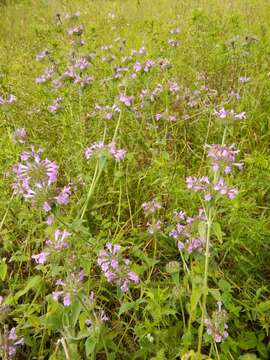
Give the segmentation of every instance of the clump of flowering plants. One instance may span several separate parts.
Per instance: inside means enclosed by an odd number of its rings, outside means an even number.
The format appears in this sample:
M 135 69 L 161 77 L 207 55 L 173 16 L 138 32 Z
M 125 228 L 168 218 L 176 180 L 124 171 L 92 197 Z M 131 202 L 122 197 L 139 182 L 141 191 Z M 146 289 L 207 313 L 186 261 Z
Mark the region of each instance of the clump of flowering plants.
M 269 174 L 270 170 L 268 108 L 269 79 L 268 58 L 269 10 L 264 0 L 258 0 L 258 6 L 252 6 L 252 0 L 244 7 L 235 2 L 231 4 L 211 2 L 211 14 L 205 1 L 199 5 L 172 0 L 91 1 L 91 7 L 85 2 L 64 1 L 52 2 L 0 1 L 0 155 L 0 230 L 0 359 L 101 360 L 154 360 L 170 359 L 197 360 L 269 360 L 269 301 L 268 270 L 269 236 Z M 225 135 L 220 139 L 223 125 Z

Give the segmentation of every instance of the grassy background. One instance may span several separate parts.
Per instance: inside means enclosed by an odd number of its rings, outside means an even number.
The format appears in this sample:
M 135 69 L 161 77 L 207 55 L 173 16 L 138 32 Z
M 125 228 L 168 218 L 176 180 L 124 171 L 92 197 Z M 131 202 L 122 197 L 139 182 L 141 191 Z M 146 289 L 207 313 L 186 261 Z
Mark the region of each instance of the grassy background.
M 246 111 L 248 119 L 230 126 L 226 142 L 237 144 L 246 169 L 233 179 L 240 191 L 236 201 L 223 203 L 217 218 L 223 233 L 222 244 L 213 238 L 213 259 L 210 276 L 212 286 L 221 292 L 223 301 L 230 315 L 230 338 L 220 346 L 220 359 L 238 359 L 245 354 L 254 354 L 242 359 L 269 359 L 269 267 L 270 135 L 269 126 L 270 104 L 269 30 L 270 2 L 265 0 L 233 1 L 215 1 L 129 0 L 97 1 L 7 1 L 0 4 L 0 93 L 17 95 L 17 101 L 12 106 L 0 108 L 0 173 L 4 174 L 18 161 L 19 147 L 12 142 L 12 135 L 17 127 L 26 127 L 28 142 L 43 147 L 48 158 L 56 161 L 60 168 L 60 184 L 75 184 L 70 204 L 61 212 L 61 220 L 74 226 L 74 252 L 77 256 L 77 267 L 85 270 L 89 277 L 84 288 L 87 294 L 92 289 L 98 293 L 97 308 L 106 308 L 112 323 L 101 330 L 92 359 L 175 359 L 193 348 L 199 321 L 194 320 L 191 340 L 185 338 L 178 295 L 174 296 L 175 285 L 164 269 L 168 262 L 180 259 L 175 245 L 168 235 L 173 209 L 183 209 L 192 215 L 200 205 L 197 194 L 190 193 L 185 187 L 185 177 L 194 174 L 204 175 L 207 169 L 204 145 L 221 142 L 223 129 L 213 116 L 213 111 L 225 104 L 239 112 Z M 88 338 L 74 339 L 78 329 L 84 330 L 81 324 L 64 326 L 61 320 L 66 309 L 54 306 L 47 300 L 53 286 L 53 269 L 41 272 L 42 286 L 38 291 L 28 291 L 17 300 L 16 293 L 25 287 L 27 280 L 38 274 L 30 257 L 42 244 L 47 227 L 40 220 L 40 214 L 11 194 L 11 179 L 4 175 L 0 180 L 1 257 L 6 259 L 8 271 L 0 286 L 0 290 L 10 307 L 5 323 L 18 326 L 26 340 L 25 352 L 19 352 L 18 359 L 65 359 L 62 347 L 56 347 L 57 339 L 62 336 L 68 339 L 72 359 L 87 358 L 84 351 Z M 84 224 L 74 225 L 73 221 L 81 210 L 94 172 L 95 162 L 85 162 L 82 151 L 91 143 L 101 140 L 106 127 L 106 143 L 112 139 L 118 119 L 106 122 L 98 118 L 88 118 L 96 103 L 112 105 L 123 91 L 137 97 L 143 88 L 153 89 L 158 82 L 165 86 L 171 78 L 192 91 L 199 89 L 197 73 L 205 73 L 207 87 L 217 90 L 217 96 L 200 95 L 196 108 L 189 108 L 186 99 L 175 100 L 166 93 L 156 102 L 143 110 L 141 119 L 136 117 L 134 111 L 123 107 L 116 143 L 129 151 L 123 164 L 109 163 L 96 188 Z M 98 52 L 89 71 L 95 78 L 94 84 L 81 91 L 71 83 L 56 91 L 48 85 L 36 85 L 35 80 L 47 66 L 35 61 L 35 54 L 48 47 L 62 72 L 65 68 L 71 47 L 66 31 L 69 26 L 62 16 L 62 25 L 57 21 L 56 14 L 72 13 L 78 10 L 82 13 L 75 23 L 84 25 L 86 45 L 79 50 L 83 54 L 92 51 Z M 119 315 L 120 306 L 139 298 L 137 290 L 123 298 L 100 278 L 95 267 L 96 254 L 108 239 L 122 244 L 139 268 L 144 302 Z M 103 82 L 121 62 L 121 58 L 143 45 L 147 48 L 143 59 L 168 58 L 173 66 L 163 73 L 157 68 L 131 82 L 125 79 Z M 164 205 L 160 215 L 164 226 L 158 240 L 157 263 L 150 282 L 146 280 L 153 253 L 140 204 L 155 197 Z M 56 114 L 48 114 L 47 107 L 59 93 L 64 99 L 64 109 Z M 179 286 L 182 290 L 184 307 L 188 309 L 191 290 L 181 272 Z M 154 115 L 166 108 L 178 116 L 176 122 L 156 121 Z M 112 53 L 117 57 L 114 63 L 101 62 L 104 53 L 100 48 L 103 44 L 113 44 Z M 180 26 L 179 47 L 173 48 L 168 45 L 169 30 Z M 229 100 L 228 94 L 232 88 L 241 93 L 240 102 Z M 63 275 L 73 270 L 65 263 L 59 271 Z M 248 76 L 252 80 L 245 84 L 239 82 L 239 76 Z M 125 46 L 120 47 L 114 39 L 125 39 Z M 148 333 L 155 337 L 154 343 L 145 340 Z M 194 276 L 203 269 L 194 265 Z M 78 185 L 80 176 L 85 181 L 85 187 Z M 205 345 L 205 353 L 211 352 L 211 345 Z M 68 326 L 72 335 L 69 339 L 65 331 Z M 109 12 L 116 14 L 114 20 L 108 17 Z M 214 351 L 211 356 L 218 359 Z

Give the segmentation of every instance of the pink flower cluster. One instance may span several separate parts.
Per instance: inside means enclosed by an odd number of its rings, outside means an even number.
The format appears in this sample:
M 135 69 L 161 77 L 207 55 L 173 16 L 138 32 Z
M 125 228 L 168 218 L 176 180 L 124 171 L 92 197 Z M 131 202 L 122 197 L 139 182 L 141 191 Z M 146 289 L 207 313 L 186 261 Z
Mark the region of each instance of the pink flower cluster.
M 147 216 L 151 215 L 155 213 L 160 209 L 162 208 L 161 204 L 157 201 L 155 199 L 148 202 L 144 202 L 142 205 L 142 207 L 146 216 Z
M 225 110 L 225 108 L 223 107 L 219 110 L 214 110 L 214 115 L 219 118 L 222 119 L 226 119 L 226 118 L 238 120 L 242 120 L 246 118 L 246 112 L 243 112 L 237 113 L 233 110 Z
M 225 180 L 223 178 L 219 178 L 217 182 L 215 183 L 210 182 L 209 177 L 205 176 L 198 178 L 194 176 L 190 176 L 186 178 L 187 189 L 191 189 L 197 192 L 202 192 L 204 195 L 204 200 L 207 201 L 211 201 L 215 193 L 218 193 L 223 196 L 227 196 L 229 199 L 233 199 L 237 196 L 238 190 L 234 188 L 229 188 L 226 184 Z
M 223 308 L 222 310 L 222 304 L 223 303 L 219 302 L 217 304 L 218 308 L 212 315 L 212 319 L 205 319 L 205 323 L 207 330 L 207 334 L 213 338 L 215 342 L 219 343 L 226 339 L 229 335 L 227 329 L 228 331 L 227 318 L 228 318 L 227 313 Z
M 239 150 L 236 150 L 235 146 L 233 145 L 228 146 L 224 145 L 216 144 L 212 144 L 214 145 L 208 145 L 209 150 L 208 151 L 208 156 L 211 160 L 211 164 L 212 168 L 215 172 L 221 170 L 219 171 L 224 171 L 225 174 L 228 174 L 232 172 L 232 166 L 236 167 L 241 170 L 243 169 L 244 165 L 243 163 L 239 163 L 235 162 L 236 156 L 239 152 Z
M 72 302 L 72 297 L 75 296 L 79 289 L 80 285 L 84 279 L 85 278 L 85 274 L 83 270 L 82 270 L 77 273 L 71 273 L 68 277 L 66 282 L 65 283 L 62 279 L 58 279 L 55 284 L 57 286 L 61 286 L 62 290 L 53 291 L 52 293 L 52 297 L 54 301 L 59 301 L 59 298 L 61 298 L 62 302 L 65 307 L 70 306 Z
M 95 111 L 90 114 L 87 115 L 90 117 L 94 117 L 97 115 L 98 115 L 103 119 L 107 120 L 111 120 L 115 115 L 121 111 L 119 107 L 115 104 L 114 104 L 111 106 L 101 106 L 97 104 L 95 106 Z
M 107 152 L 113 156 L 116 161 L 121 161 L 126 155 L 127 151 L 124 149 L 117 149 L 114 142 L 112 142 L 108 144 L 107 145 L 102 142 L 98 142 L 100 143 L 93 143 L 90 147 L 86 148 L 85 152 L 85 156 L 87 160 L 91 158 L 92 156 L 100 151 L 103 151 Z
M 44 73 L 38 77 L 36 79 L 36 83 L 39 84 L 49 82 L 47 81 L 51 80 L 53 74 L 55 70 L 55 66 L 54 65 L 49 68 L 45 69 Z
M 7 104 L 11 104 L 17 100 L 15 99 L 17 99 L 15 95 L 11 94 L 9 96 L 5 97 L 0 95 L 0 106 L 3 105 Z
M 50 239 L 46 240 L 45 245 L 46 243 L 46 247 L 45 250 L 38 254 L 32 255 L 32 259 L 38 264 L 45 264 L 48 256 L 55 253 L 55 252 L 59 252 L 63 250 L 69 246 L 67 242 L 66 243 L 66 238 L 70 236 L 71 235 L 68 231 L 64 230 L 62 231 L 58 229 L 56 229 L 54 234 L 54 238 L 52 240 Z
M 117 244 L 114 245 L 110 243 L 105 244 L 105 249 L 100 250 L 98 257 L 97 262 L 105 276 L 108 282 L 115 283 L 123 292 L 127 292 L 129 288 L 129 284 L 133 282 L 134 283 L 138 283 L 139 279 L 138 275 L 134 272 L 130 270 L 130 261 L 122 256 L 121 251 L 121 246 Z
M 185 251 L 190 254 L 195 251 L 201 252 L 203 250 L 205 239 L 204 239 L 198 235 L 197 227 L 196 227 L 199 221 L 205 221 L 206 217 L 203 209 L 199 209 L 199 214 L 193 217 L 189 217 L 182 211 L 179 212 L 175 211 L 174 213 L 175 217 L 178 221 L 175 227 L 170 233 L 169 235 L 177 241 L 177 246 L 180 251 Z
M 7 349 L 3 350 L 6 352 L 7 351 L 9 357 L 12 358 L 16 355 L 16 351 L 17 351 L 16 347 L 20 345 L 21 346 L 25 345 L 24 344 L 24 339 L 23 337 L 19 338 L 18 337 L 16 333 L 16 329 L 14 326 L 8 333 L 7 338 L 8 340 L 7 345 Z M 0 342 L 0 350 L 3 345 L 3 348 L 5 344 L 1 344 Z
M 26 137 L 26 130 L 23 128 L 17 128 L 14 133 L 13 136 L 13 141 L 16 145 L 16 143 L 23 144 L 25 143 Z
M 61 189 L 56 188 L 57 177 L 58 171 L 58 167 L 56 163 L 46 158 L 42 160 L 40 156 L 43 151 L 41 148 L 35 150 L 34 146 L 31 146 L 30 151 L 26 151 L 20 154 L 21 161 L 13 166 L 13 171 L 16 177 L 15 181 L 12 186 L 15 194 L 21 194 L 25 200 L 31 199 L 33 205 L 41 204 L 46 213 L 50 211 L 53 204 L 64 205 L 68 203 L 70 192 L 70 187 L 66 186 Z

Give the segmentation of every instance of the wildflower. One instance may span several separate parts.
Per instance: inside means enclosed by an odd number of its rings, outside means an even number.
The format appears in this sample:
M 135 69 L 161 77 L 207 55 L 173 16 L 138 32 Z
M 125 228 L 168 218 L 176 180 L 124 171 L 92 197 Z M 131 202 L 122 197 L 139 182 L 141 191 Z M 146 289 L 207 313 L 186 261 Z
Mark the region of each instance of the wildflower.
M 52 113 L 57 112 L 60 108 L 61 110 L 61 106 L 60 104 L 63 100 L 63 98 L 61 97 L 57 97 L 54 101 L 52 105 L 48 106 L 48 111 Z
M 158 60 L 158 64 L 160 65 L 161 70 L 163 70 L 163 71 L 171 67 L 172 66 L 169 60 L 165 58 L 161 58 Z
M 0 105 L 11 104 L 16 101 L 17 98 L 16 97 L 14 94 L 9 94 L 11 95 L 8 95 L 5 99 L 4 96 L 0 96 Z
M 180 88 L 180 87 L 177 83 L 177 82 L 170 80 L 169 83 L 169 90 L 171 93 L 175 93 L 179 92 Z
M 71 303 L 71 298 L 69 293 L 68 293 L 64 296 L 63 301 L 63 305 L 65 306 L 69 306 Z
M 148 202 L 144 202 L 142 205 L 142 207 L 146 216 L 148 216 L 153 214 L 158 211 L 158 210 L 162 208 L 161 204 L 157 201 L 156 200 L 152 200 Z
M 240 97 L 239 93 L 233 90 L 231 90 L 229 94 L 230 97 L 234 98 L 239 101 L 241 97 Z
M 11 94 L 10 94 L 7 99 L 6 102 L 10 104 L 11 104 L 17 100 L 15 99 L 17 99 L 15 95 Z
M 215 342 L 219 343 L 226 339 L 229 335 L 227 329 L 228 331 L 227 318 L 228 318 L 227 313 L 223 308 L 222 310 L 222 304 L 223 303 L 219 302 L 217 304 L 218 308 L 214 313 L 213 311 L 212 318 L 210 319 L 205 319 L 205 323 L 207 330 L 207 334 L 212 337 L 215 341 Z
M 250 77 L 243 76 L 239 78 L 239 81 L 242 83 L 246 83 L 250 81 Z
M 141 71 L 142 67 L 141 63 L 138 62 L 137 61 L 133 67 L 133 69 L 137 72 Z
M 110 153 L 115 159 L 117 161 L 121 161 L 125 156 L 127 152 L 125 149 L 117 149 L 114 142 L 113 144 L 113 142 L 106 145 L 102 142 L 98 142 L 100 143 L 95 143 L 93 144 L 85 150 L 85 155 L 86 159 L 90 159 L 94 154 L 95 153 L 99 151 L 106 151 Z
M 14 193 L 22 194 L 25 199 L 34 198 L 44 188 L 49 186 L 57 181 L 57 177 L 58 167 L 55 162 L 51 161 L 47 159 L 41 160 L 40 157 L 40 148 L 37 152 L 32 146 L 31 148 L 31 152 L 25 152 L 21 154 L 21 158 L 23 162 L 17 164 L 12 168 L 16 176 L 16 181 L 13 185 Z
M 36 263 L 40 264 L 44 264 L 46 261 L 49 254 L 48 252 L 41 252 L 41 253 L 34 255 L 33 254 L 31 258 L 34 260 L 35 260 Z
M 16 328 L 14 327 L 9 331 L 8 336 L 8 341 L 7 348 L 8 356 L 12 358 L 13 357 L 16 355 L 16 347 L 20 345 L 20 346 L 24 345 L 24 338 L 22 337 L 18 339 L 16 332 Z
M 187 189 L 191 189 L 197 192 L 202 192 L 204 195 L 204 200 L 209 202 L 212 198 L 214 194 L 214 192 L 218 192 L 221 195 L 225 195 L 230 199 L 234 199 L 237 194 L 237 189 L 231 188 L 230 190 L 226 184 L 225 180 L 223 178 L 219 178 L 215 183 L 211 183 L 208 177 L 204 176 L 200 178 L 190 176 L 186 178 Z
M 89 63 L 86 58 L 85 58 L 81 56 L 75 63 L 74 66 L 74 68 L 76 68 L 80 70 L 85 70 L 87 67 L 88 69 Z
M 83 78 L 78 75 L 76 75 L 74 80 L 74 84 L 78 84 L 82 87 L 84 87 L 88 85 L 94 81 L 94 77 L 90 76 L 87 76 L 83 77 Z
M 220 170 L 227 174 L 232 172 L 232 166 L 236 167 L 241 170 L 242 169 L 243 169 L 244 164 L 242 163 L 237 163 L 235 162 L 236 156 L 239 152 L 239 150 L 236 150 L 235 146 L 233 145 L 228 146 L 226 145 L 212 144 L 214 145 L 208 145 L 209 150 L 208 152 L 208 156 L 211 160 L 211 164 L 213 171 L 217 171 Z
M 171 29 L 170 32 L 172 34 L 176 34 L 180 33 L 180 29 L 177 27 L 178 28 Z
M 0 98 L 0 105 L 4 105 L 5 103 L 5 101 L 3 97 L 1 95 Z
M 84 30 L 83 26 L 81 24 L 80 26 L 76 26 L 72 28 L 69 28 L 67 31 L 68 35 L 74 35 L 78 36 L 82 35 L 82 34 Z
M 138 54 L 144 54 L 146 49 L 145 48 L 143 45 L 140 49 L 139 47 Z
M 177 222 L 174 229 L 168 234 L 177 241 L 177 246 L 180 251 L 185 251 L 189 254 L 195 251 L 200 252 L 202 251 L 204 247 L 205 239 L 198 235 L 198 230 L 197 228 L 198 222 L 206 220 L 206 216 L 203 209 L 199 209 L 199 211 L 197 215 L 193 217 L 188 217 L 185 212 L 181 211 L 174 211 L 174 215 Z
M 144 72 L 148 72 L 150 68 L 154 66 L 155 64 L 156 63 L 152 60 L 150 59 L 146 61 L 144 65 Z
M 179 40 L 173 39 L 169 39 L 168 42 L 169 45 L 173 47 L 178 47 L 180 44 Z
M 51 216 L 48 216 L 46 220 L 46 224 L 50 226 L 51 225 L 52 225 L 54 220 L 53 217 L 54 216 L 49 215 Z
M 116 149 L 115 143 L 113 142 L 109 144 L 108 143 L 108 148 L 110 152 L 115 159 L 116 161 L 120 161 L 123 160 L 123 159 L 126 155 L 127 151 L 124 149 Z
M 106 322 L 110 320 L 108 316 L 106 314 L 104 310 L 101 310 L 99 313 L 98 318 L 99 316 L 99 318 L 102 322 Z
M 49 55 L 49 53 L 48 49 L 46 49 L 42 50 L 38 55 L 37 53 L 36 59 L 37 61 L 41 61 L 42 60 L 48 55 Z
M 18 128 L 14 133 L 13 137 L 13 141 L 14 143 L 18 143 L 22 144 L 25 143 L 26 134 L 26 130 L 23 128 Z
M 53 74 L 55 69 L 55 66 L 50 67 L 52 68 L 47 68 L 42 75 L 36 78 L 36 83 L 39 84 L 48 82 L 52 77 Z
M 123 258 L 120 252 L 121 246 L 117 244 L 114 245 L 110 243 L 106 243 L 105 249 L 100 250 L 98 257 L 97 262 L 105 276 L 108 282 L 114 283 L 119 286 L 122 291 L 124 292 L 128 291 L 129 286 L 130 282 L 137 283 L 139 282 L 139 276 L 134 272 L 129 269 L 130 261 L 127 259 Z
M 130 107 L 131 106 L 134 99 L 134 96 L 126 96 L 125 94 L 121 93 L 119 98 L 120 102 L 124 103 L 127 107 Z
M 162 224 L 160 220 L 153 220 L 152 222 L 148 222 L 147 224 L 148 228 L 148 232 L 151 234 L 153 234 L 157 232 L 157 231 L 161 229 L 161 224 Z
M 71 193 L 70 186 L 64 186 L 64 187 L 60 192 L 55 198 L 56 202 L 60 205 L 67 205 L 68 201 L 69 201 L 69 197 Z
M 64 240 L 71 235 L 68 231 L 64 230 L 62 231 L 58 229 L 56 229 L 54 235 L 54 239 L 52 240 L 50 239 L 46 240 L 46 245 L 50 248 L 48 249 L 53 249 L 57 251 L 63 250 L 64 249 L 68 247 L 68 243 Z
M 224 107 L 219 110 L 214 110 L 214 115 L 219 118 L 222 119 L 229 118 L 237 120 L 242 120 L 246 118 L 246 112 L 243 112 L 237 113 L 233 110 L 226 111 Z

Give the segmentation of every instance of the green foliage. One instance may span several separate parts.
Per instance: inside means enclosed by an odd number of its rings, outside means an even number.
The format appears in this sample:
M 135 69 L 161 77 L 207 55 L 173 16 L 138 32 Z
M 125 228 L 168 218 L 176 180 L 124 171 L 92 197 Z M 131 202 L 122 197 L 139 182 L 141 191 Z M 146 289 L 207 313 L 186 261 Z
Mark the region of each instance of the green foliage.
M 270 158 L 269 98 L 270 8 L 267 0 L 189 2 L 173 0 L 153 0 L 35 1 L 0 1 L 0 172 L 4 175 L 0 179 L 0 357 L 6 360 L 12 357 L 8 352 L 10 330 L 16 327 L 17 340 L 24 336 L 24 344 L 16 346 L 15 359 L 165 360 L 169 359 L 198 360 L 266 360 L 270 358 L 269 328 L 270 324 L 269 276 Z M 67 185 L 71 185 L 71 195 L 67 206 L 52 205 L 53 224 L 47 225 L 46 214 L 38 202 L 34 204 L 11 191 L 14 180 L 13 167 L 31 144 L 44 149 L 44 157 L 57 162 L 58 168 L 57 191 Z M 234 176 L 224 175 L 230 184 L 240 190 L 234 200 L 216 198 L 208 202 L 198 194 L 187 189 L 185 182 L 187 176 L 212 174 L 207 155 L 206 144 L 221 144 L 223 140 L 228 144 L 236 144 L 239 151 L 238 157 L 246 166 Z M 130 260 L 130 270 L 139 276 L 141 281 L 132 283 L 128 291 L 123 291 L 115 281 L 108 282 L 97 262 L 99 252 L 108 243 L 121 244 L 120 257 Z M 193 217 L 203 205 L 207 217 L 193 221 L 190 232 L 208 243 L 210 249 L 190 253 L 178 249 L 176 241 L 170 234 L 174 226 L 173 212 L 182 210 Z M 56 66 L 54 77 L 60 77 L 74 59 L 96 52 L 89 57 L 89 74 L 95 78 L 89 86 L 81 87 L 69 79 L 60 87 L 53 87 L 50 82 L 38 85 L 35 80 L 47 67 Z M 229 336 L 218 342 L 206 331 L 205 320 L 213 318 L 220 302 L 226 312 Z M 68 245 L 49 255 L 49 260 L 37 264 L 32 256 L 47 250 L 46 240 L 52 240 L 56 229 L 66 229 L 70 234 Z M 100 140 L 128 150 L 123 161 L 115 161 L 107 148 L 87 161 L 84 155 L 86 147 Z M 223 107 L 246 113 L 246 120 L 223 122 L 212 114 Z M 106 120 L 94 105 L 110 106 L 114 104 L 122 110 Z M 84 25 L 84 46 L 78 45 L 79 36 L 69 37 L 67 30 L 80 24 Z M 141 205 L 155 199 L 162 205 L 155 214 L 145 214 Z M 143 63 L 150 59 L 156 64 L 147 71 L 136 72 L 133 67 L 136 61 Z M 13 140 L 17 128 L 26 128 L 27 135 L 25 144 Z M 64 97 L 59 110 L 51 114 L 48 108 L 58 96 Z M 133 106 L 125 106 L 119 99 L 120 94 L 134 96 Z M 1 104 L 1 96 L 5 97 L 15 93 L 17 100 L 11 104 Z M 159 83 L 164 88 L 154 101 L 149 95 Z M 179 93 L 171 94 L 168 85 L 171 80 L 180 85 Z M 34 59 L 46 47 L 50 55 L 39 62 Z M 64 14 L 79 11 L 79 18 L 66 19 Z M 169 39 L 179 40 L 179 47 L 173 47 L 168 44 Z M 133 50 L 143 48 L 146 53 L 131 55 Z M 142 90 L 149 90 L 141 107 Z M 112 50 L 101 49 L 105 45 L 112 45 Z M 247 82 L 240 81 L 240 77 L 250 78 Z M 61 280 L 67 288 L 62 293 Z M 181 32 L 169 33 L 179 27 Z

